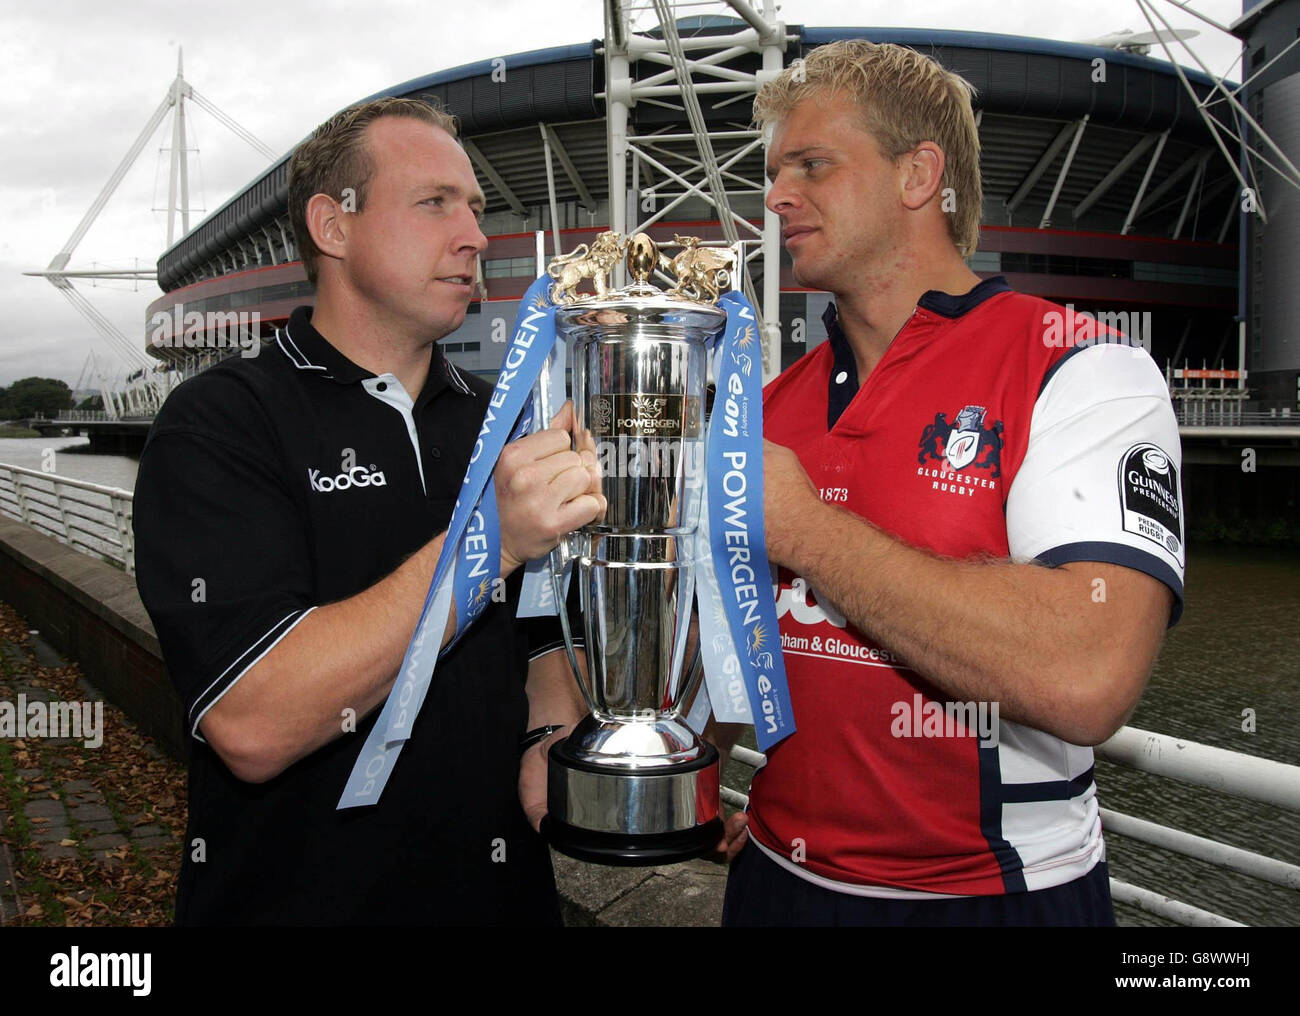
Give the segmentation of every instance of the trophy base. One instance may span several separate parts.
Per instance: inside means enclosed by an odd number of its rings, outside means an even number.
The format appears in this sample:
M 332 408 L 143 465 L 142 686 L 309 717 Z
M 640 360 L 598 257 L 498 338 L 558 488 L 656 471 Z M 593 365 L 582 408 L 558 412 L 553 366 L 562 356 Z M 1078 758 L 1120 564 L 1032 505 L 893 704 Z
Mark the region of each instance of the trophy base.
M 698 857 L 711 851 L 723 837 L 718 788 L 718 753 L 712 745 L 702 741 L 697 759 L 665 766 L 645 765 L 635 767 L 613 761 L 597 763 L 577 755 L 567 739 L 553 746 L 549 757 L 548 814 L 541 826 L 542 835 L 556 850 L 580 860 L 615 866 L 643 866 L 674 863 Z
M 578 828 L 547 816 L 541 822 L 541 834 L 552 847 L 569 857 L 588 862 L 610 866 L 635 867 L 677 863 L 699 857 L 711 851 L 723 837 L 723 824 L 720 818 L 682 832 L 631 835 L 598 832 Z

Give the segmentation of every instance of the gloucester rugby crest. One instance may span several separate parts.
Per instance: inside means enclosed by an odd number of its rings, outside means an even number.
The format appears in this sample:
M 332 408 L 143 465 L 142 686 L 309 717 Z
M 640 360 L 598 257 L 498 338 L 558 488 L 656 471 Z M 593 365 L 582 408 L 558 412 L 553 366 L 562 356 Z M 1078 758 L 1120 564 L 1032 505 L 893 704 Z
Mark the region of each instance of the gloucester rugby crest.
M 1003 445 L 1003 424 L 1000 420 L 985 428 L 983 423 L 987 408 L 970 404 L 956 414 L 956 421 L 950 423 L 944 413 L 936 413 L 933 423 L 927 424 L 922 433 L 919 445 L 918 463 L 924 465 L 929 461 L 939 461 L 951 470 L 959 470 L 972 465 L 976 468 L 991 470 L 990 477 L 1000 478 L 1000 455 Z

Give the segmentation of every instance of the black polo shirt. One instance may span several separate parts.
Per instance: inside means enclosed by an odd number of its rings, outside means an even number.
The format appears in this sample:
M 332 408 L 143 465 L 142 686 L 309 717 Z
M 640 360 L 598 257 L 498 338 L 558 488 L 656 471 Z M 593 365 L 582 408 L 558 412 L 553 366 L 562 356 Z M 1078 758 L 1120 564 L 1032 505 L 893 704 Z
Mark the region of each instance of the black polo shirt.
M 520 572 L 507 583 L 508 603 L 493 603 L 439 667 L 418 720 L 377 806 L 337 811 L 336 803 L 378 710 L 271 781 L 256 786 L 236 779 L 202 738 L 197 726 L 208 709 L 314 607 L 352 596 L 382 579 L 447 526 L 492 386 L 458 372 L 435 347 L 428 379 L 413 403 L 394 375 L 377 376 L 346 359 L 310 325 L 310 308 L 298 308 L 277 341 L 252 358 L 232 357 L 183 383 L 166 399 L 142 452 L 134 499 L 137 581 L 195 739 L 190 775 L 190 816 L 177 902 L 178 923 L 557 923 L 558 914 L 548 852 L 526 822 L 517 797 L 518 741 L 528 720 L 524 682 L 529 656 L 556 646 L 557 623 L 515 620 Z M 338 642 L 367 633 L 338 632 Z

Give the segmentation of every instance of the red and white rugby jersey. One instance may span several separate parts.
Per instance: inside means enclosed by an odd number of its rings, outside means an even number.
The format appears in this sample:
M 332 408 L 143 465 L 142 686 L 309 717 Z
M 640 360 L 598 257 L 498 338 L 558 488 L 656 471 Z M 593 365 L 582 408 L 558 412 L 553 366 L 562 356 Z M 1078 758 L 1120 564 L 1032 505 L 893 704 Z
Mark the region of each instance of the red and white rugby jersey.
M 928 292 L 857 393 L 854 360 L 830 308 L 827 317 L 829 339 L 774 380 L 764 392 L 765 435 L 794 449 L 824 500 L 841 505 L 909 544 L 952 557 L 986 555 L 1023 562 L 1103 561 L 1139 569 L 1170 585 L 1181 611 L 1183 562 L 1179 435 L 1164 379 L 1147 352 L 1118 340 L 1093 342 L 1090 332 L 1062 333 L 1072 323 L 1064 308 L 1011 291 L 999 276 L 960 297 Z M 997 894 L 1055 886 L 1085 875 L 1104 855 L 1090 750 L 1004 719 L 995 729 L 972 714 L 952 713 L 947 736 L 923 736 L 945 697 L 891 653 L 868 641 L 799 577 L 781 569 L 777 608 L 797 732 L 773 749 L 752 783 L 750 833 L 764 851 L 800 876 L 841 891 L 870 895 Z

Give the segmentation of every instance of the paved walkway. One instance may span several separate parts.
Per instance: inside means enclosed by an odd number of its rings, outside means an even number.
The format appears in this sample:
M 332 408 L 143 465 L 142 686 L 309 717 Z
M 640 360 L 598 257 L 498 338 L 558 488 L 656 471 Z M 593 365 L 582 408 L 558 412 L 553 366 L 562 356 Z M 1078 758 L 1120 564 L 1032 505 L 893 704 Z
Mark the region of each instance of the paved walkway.
M 102 745 L 88 748 L 85 738 L 38 736 L 19 737 L 0 728 L 0 925 L 21 924 L 169 924 L 184 825 L 184 766 L 164 756 L 68 664 L 36 635 L 25 633 L 23 620 L 6 605 L 0 603 L 0 703 L 26 704 L 28 716 L 45 711 L 47 703 L 102 703 Z

